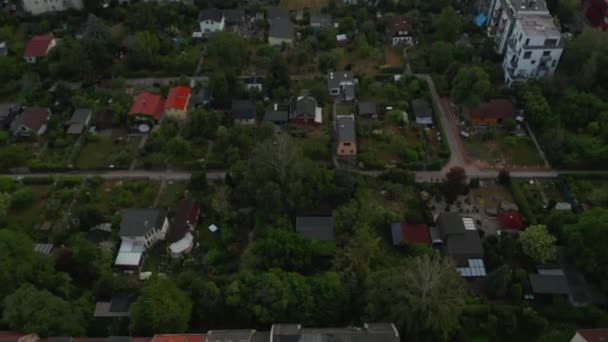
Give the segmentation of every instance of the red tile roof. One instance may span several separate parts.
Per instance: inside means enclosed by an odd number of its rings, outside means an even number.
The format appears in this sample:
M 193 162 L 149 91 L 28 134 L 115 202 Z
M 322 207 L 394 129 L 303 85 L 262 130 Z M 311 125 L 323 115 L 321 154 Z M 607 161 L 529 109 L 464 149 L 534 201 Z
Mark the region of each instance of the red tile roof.
M 432 243 L 428 227 L 426 224 L 416 224 L 402 223 L 402 233 L 404 240 L 410 243 L 417 243 L 431 245 Z
M 487 102 L 482 103 L 475 109 L 470 111 L 470 116 L 477 118 L 486 118 L 505 119 L 510 118 L 514 116 L 515 110 L 514 106 L 512 102 L 506 99 L 494 99 Z
M 41 107 L 31 107 L 24 110 L 20 117 L 20 121 L 21 125 L 26 127 L 32 130 L 37 131 L 44 125 L 50 116 L 50 112 L 49 109 Z
M 54 34 L 50 33 L 49 34 L 34 36 L 30 39 L 24 51 L 23 57 L 43 57 L 47 55 L 50 43 L 55 39 Z
M 163 112 L 164 105 L 164 101 L 161 96 L 151 93 L 145 92 L 138 95 L 137 96 L 129 112 L 130 115 L 143 115 L 153 117 L 157 122 L 161 119 Z
M 608 329 L 582 329 L 577 331 L 577 333 L 583 337 L 587 342 L 604 342 L 608 341 Z
M 168 94 L 164 107 L 166 109 L 186 110 L 190 96 L 191 91 L 189 87 L 183 86 L 179 86 L 171 88 Z
M 497 214 L 498 221 L 500 222 L 502 229 L 513 230 L 517 230 L 519 231 L 523 229 L 523 224 L 521 216 L 518 212 L 514 211 L 504 211 Z
M 172 334 L 170 335 L 155 335 L 151 341 L 152 342 L 206 342 L 206 335 L 202 334 Z

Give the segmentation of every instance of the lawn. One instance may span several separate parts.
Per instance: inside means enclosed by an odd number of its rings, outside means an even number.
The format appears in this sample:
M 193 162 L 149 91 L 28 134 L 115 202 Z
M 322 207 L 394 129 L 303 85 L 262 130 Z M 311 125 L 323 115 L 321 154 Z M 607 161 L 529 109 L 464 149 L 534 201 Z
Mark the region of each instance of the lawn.
M 589 203 L 597 206 L 608 207 L 608 178 L 596 177 L 591 177 L 583 175 L 567 176 L 564 179 L 570 191 L 579 202 L 584 203 Z
M 177 202 L 183 197 L 188 184 L 187 182 L 173 181 L 167 181 L 160 195 L 159 199 L 158 206 L 164 208 L 174 208 Z
M 463 139 L 467 152 L 471 158 L 485 162 L 491 165 L 539 166 L 544 166 L 544 163 L 537 150 L 531 138 L 527 137 L 517 137 L 509 135 L 503 132 L 498 132 L 494 139 L 485 140 L 479 135 L 469 137 Z
M 475 198 L 475 202 L 482 208 L 485 210 L 488 209 L 497 209 L 501 201 L 506 201 L 513 202 L 513 198 L 510 190 L 506 187 L 491 181 L 484 181 L 484 185 L 472 190 L 472 193 Z
M 82 169 L 106 169 L 112 164 L 119 168 L 127 168 L 135 155 L 140 139 L 135 137 L 125 137 L 124 140 L 117 140 L 119 136 L 109 137 L 97 135 L 89 138 L 87 142 L 82 148 L 76 161 L 76 167 Z

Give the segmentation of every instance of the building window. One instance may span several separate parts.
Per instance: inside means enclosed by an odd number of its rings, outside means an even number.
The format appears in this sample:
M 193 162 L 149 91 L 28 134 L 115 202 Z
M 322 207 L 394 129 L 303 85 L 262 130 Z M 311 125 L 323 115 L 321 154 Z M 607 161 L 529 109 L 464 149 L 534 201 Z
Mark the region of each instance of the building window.
M 533 60 L 532 59 L 531 64 L 535 64 L 536 62 L 537 61 Z
M 525 53 L 524 51 L 523 59 L 530 59 L 532 54 L 532 51 L 526 51 Z
M 551 52 L 552 51 L 543 51 L 543 56 L 550 56 Z
M 553 60 L 552 65 L 552 67 L 555 67 L 557 62 L 556 60 Z
M 557 46 L 558 40 L 556 39 L 545 39 L 545 46 Z
M 529 45 L 530 41 L 529 37 L 527 40 L 526 38 L 525 44 L 526 46 Z

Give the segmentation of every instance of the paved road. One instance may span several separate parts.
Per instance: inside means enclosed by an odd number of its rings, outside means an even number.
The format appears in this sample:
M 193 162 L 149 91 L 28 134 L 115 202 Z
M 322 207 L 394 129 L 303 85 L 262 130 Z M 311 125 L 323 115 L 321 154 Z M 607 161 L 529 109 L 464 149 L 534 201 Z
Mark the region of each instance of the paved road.
M 116 171 L 104 171 L 96 172 L 78 171 L 68 172 L 46 173 L 13 174 L 5 174 L 5 176 L 17 179 L 25 177 L 62 177 L 66 176 L 93 177 L 100 177 L 106 179 L 142 179 L 165 180 L 189 180 L 193 173 L 182 171 L 153 171 L 131 170 L 118 170 Z M 207 172 L 207 180 L 220 180 L 225 178 L 226 172 L 222 171 L 214 171 L 210 172 Z

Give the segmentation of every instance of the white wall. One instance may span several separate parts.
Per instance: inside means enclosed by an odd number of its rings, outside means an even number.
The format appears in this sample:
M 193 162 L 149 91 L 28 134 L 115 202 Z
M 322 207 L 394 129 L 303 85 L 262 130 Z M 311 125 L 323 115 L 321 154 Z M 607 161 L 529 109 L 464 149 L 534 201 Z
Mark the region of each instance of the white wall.
M 212 20 L 203 20 L 199 22 L 201 32 L 206 33 L 210 33 L 214 32 L 223 31 L 225 26 L 225 20 L 222 16 L 222 18 L 221 22 L 217 22 Z
M 60 11 L 64 11 L 68 9 L 82 10 L 83 6 L 82 0 L 23 0 L 23 7 L 25 11 L 33 15 L 38 15 L 50 12 Z

